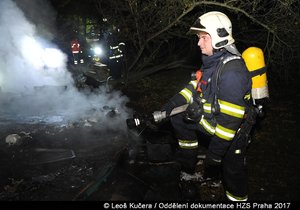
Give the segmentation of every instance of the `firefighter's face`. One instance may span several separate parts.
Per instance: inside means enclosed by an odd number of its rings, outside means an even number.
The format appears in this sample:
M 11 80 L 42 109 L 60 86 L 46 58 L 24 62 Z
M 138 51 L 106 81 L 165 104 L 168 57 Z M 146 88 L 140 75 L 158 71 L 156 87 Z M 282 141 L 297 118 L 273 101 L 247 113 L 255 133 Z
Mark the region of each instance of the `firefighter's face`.
M 213 50 L 211 37 L 208 33 L 204 32 L 199 32 L 198 37 L 199 38 L 198 45 L 200 47 L 202 54 L 209 56 L 213 55 Z

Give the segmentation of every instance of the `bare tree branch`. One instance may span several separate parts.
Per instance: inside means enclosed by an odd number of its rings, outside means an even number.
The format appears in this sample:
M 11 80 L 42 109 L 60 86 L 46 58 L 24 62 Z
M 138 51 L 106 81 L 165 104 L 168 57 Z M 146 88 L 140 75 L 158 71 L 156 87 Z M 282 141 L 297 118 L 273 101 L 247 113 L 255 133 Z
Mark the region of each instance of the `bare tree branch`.
M 116 1 L 95 0 L 101 7 L 103 3 L 106 10 L 102 10 L 103 15 L 112 17 L 113 24 L 118 26 L 123 30 L 122 37 L 132 46 L 130 53 L 127 72 L 135 73 L 146 68 L 155 61 L 156 55 L 160 53 L 159 46 L 165 46 L 161 43 L 169 43 L 166 41 L 182 36 L 182 31 L 187 29 L 196 16 L 196 12 L 203 13 L 208 10 L 226 10 L 230 14 L 234 14 L 239 21 L 235 22 L 235 27 L 239 28 L 238 39 L 244 36 L 244 44 L 251 43 L 259 46 L 263 48 L 266 54 L 268 64 L 277 58 L 281 63 L 288 63 L 295 60 L 295 56 L 299 55 L 297 46 L 299 46 L 299 10 L 300 6 L 298 0 L 282 0 L 276 1 L 254 0 L 226 0 L 222 1 L 216 0 L 166 0 L 162 1 L 154 0 L 125 0 L 114 3 Z M 286 58 L 282 59 L 282 55 L 290 54 Z
M 194 9 L 194 6 L 191 6 L 182 12 L 174 21 L 164 28 L 152 35 L 148 38 L 147 38 L 137 54 L 136 58 L 135 59 L 131 65 L 130 64 L 129 71 L 134 67 L 136 63 L 140 58 L 140 57 L 143 52 L 145 48 L 148 43 L 149 42 L 166 31 L 179 22 L 181 18 L 182 18 L 187 14 Z

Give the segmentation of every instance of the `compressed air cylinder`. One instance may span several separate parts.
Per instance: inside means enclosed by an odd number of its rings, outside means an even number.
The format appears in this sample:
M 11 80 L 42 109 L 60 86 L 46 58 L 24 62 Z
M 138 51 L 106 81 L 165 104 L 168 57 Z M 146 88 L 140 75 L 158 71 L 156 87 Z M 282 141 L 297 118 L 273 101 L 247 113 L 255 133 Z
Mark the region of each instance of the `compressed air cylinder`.
M 251 94 L 253 99 L 256 100 L 267 98 L 269 98 L 268 84 L 267 80 L 266 69 L 263 51 L 259 48 L 255 47 L 248 47 L 242 54 L 242 56 L 245 62 L 247 67 L 251 74 L 252 78 L 252 89 Z

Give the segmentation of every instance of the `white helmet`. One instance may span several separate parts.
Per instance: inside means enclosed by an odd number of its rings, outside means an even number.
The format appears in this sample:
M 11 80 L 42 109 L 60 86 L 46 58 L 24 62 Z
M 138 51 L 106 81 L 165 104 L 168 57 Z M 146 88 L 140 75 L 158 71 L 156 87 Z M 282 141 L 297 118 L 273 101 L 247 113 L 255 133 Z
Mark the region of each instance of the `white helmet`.
M 195 22 L 190 28 L 190 33 L 197 34 L 202 31 L 207 33 L 210 34 L 212 41 L 212 45 L 214 49 L 219 49 L 229 45 L 233 44 L 235 40 L 233 39 L 232 34 L 232 25 L 230 19 L 224 14 L 220 12 L 214 11 L 203 14 Z

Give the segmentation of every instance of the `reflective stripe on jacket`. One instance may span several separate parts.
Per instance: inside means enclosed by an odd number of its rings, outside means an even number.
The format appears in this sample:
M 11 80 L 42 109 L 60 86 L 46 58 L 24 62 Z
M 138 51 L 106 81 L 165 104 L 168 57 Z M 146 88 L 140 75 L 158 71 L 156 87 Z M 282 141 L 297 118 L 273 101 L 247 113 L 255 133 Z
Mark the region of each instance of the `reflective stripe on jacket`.
M 224 140 L 229 141 L 233 139 L 237 130 L 238 130 L 246 111 L 246 105 L 245 98 L 249 95 L 251 88 L 251 79 L 248 71 L 241 58 L 239 57 L 227 62 L 221 70 L 220 77 L 217 82 L 216 74 L 216 69 L 219 64 L 232 56 L 231 54 L 224 52 L 218 58 L 220 61 L 211 68 L 207 68 L 204 64 L 201 69 L 203 69 L 203 77 L 206 81 L 201 84 L 202 93 L 198 93 L 196 90 L 197 86 L 197 81 L 195 80 L 190 81 L 188 85 L 178 93 L 184 97 L 186 103 L 192 103 L 194 94 L 200 94 L 201 98 L 204 98 L 206 102 L 203 105 L 204 113 L 199 123 L 210 135 L 214 135 Z M 215 94 L 217 94 L 219 108 L 220 110 L 218 114 L 213 113 L 213 102 Z

